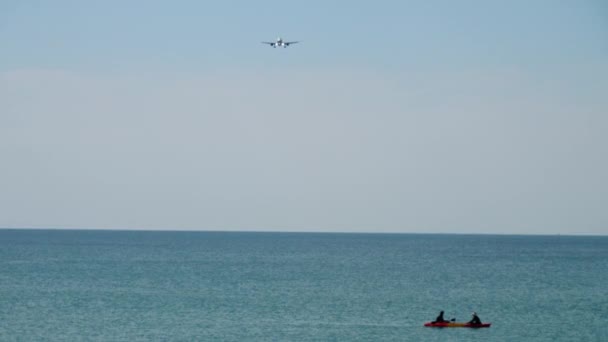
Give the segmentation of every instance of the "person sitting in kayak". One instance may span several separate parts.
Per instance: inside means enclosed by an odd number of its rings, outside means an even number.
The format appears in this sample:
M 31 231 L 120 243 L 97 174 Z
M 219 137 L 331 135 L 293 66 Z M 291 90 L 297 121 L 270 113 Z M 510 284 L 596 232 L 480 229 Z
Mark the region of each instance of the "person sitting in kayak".
M 442 309 L 436 319 L 436 320 L 431 323 L 447 323 L 450 322 L 444 319 L 444 312 Z
M 473 312 L 472 315 L 472 319 L 467 323 L 470 324 L 482 324 L 481 320 L 480 319 L 476 313 L 477 312 Z

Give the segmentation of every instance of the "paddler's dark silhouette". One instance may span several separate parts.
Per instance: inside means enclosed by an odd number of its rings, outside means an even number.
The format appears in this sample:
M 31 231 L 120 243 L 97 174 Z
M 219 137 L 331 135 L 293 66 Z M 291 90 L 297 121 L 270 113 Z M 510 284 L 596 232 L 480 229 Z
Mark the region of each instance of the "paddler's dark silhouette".
M 480 319 L 475 312 L 472 313 L 472 319 L 467 323 L 472 324 L 482 324 L 481 320 Z
M 437 317 L 432 323 L 448 323 L 449 321 L 444 319 L 444 311 L 442 310 Z M 456 319 L 452 319 L 453 322 Z

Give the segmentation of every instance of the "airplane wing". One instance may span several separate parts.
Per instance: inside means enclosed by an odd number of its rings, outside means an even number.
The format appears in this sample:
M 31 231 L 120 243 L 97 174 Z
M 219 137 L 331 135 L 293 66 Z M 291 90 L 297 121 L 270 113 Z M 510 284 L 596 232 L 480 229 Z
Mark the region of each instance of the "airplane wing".
M 276 43 L 274 42 L 260 42 L 264 44 L 274 45 Z
M 294 41 L 290 42 L 284 42 L 285 45 L 289 45 L 299 43 L 299 41 Z

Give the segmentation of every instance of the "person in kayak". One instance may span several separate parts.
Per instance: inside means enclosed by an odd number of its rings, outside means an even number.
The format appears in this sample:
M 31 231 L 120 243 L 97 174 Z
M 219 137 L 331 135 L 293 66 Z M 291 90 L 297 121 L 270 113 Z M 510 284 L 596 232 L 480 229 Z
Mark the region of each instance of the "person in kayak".
M 442 310 L 437 317 L 432 323 L 447 323 L 450 321 L 445 320 L 444 317 L 444 311 Z
M 477 312 L 473 312 L 472 315 L 472 319 L 467 323 L 472 324 L 482 324 L 481 320 L 480 319 L 476 313 Z

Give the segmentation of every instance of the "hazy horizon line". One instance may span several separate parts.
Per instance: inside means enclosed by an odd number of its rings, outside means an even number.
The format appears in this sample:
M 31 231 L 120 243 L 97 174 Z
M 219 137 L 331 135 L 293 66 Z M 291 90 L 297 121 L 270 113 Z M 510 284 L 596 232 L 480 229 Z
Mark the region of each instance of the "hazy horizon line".
M 38 228 L 34 227 L 20 227 L 16 228 L 0 227 L 0 231 L 16 230 L 33 231 L 103 231 L 126 232 L 173 232 L 214 233 L 256 233 L 303 234 L 350 234 L 373 235 L 473 235 L 496 236 L 561 236 L 584 237 L 608 237 L 608 234 L 586 233 L 499 233 L 496 232 L 488 233 L 456 232 L 428 232 L 406 231 L 402 232 L 382 231 L 344 231 L 336 230 L 332 231 L 324 230 L 263 230 L 264 229 L 244 230 L 240 229 L 230 230 L 198 229 L 174 229 L 130 228 L 77 228 L 55 227 Z

